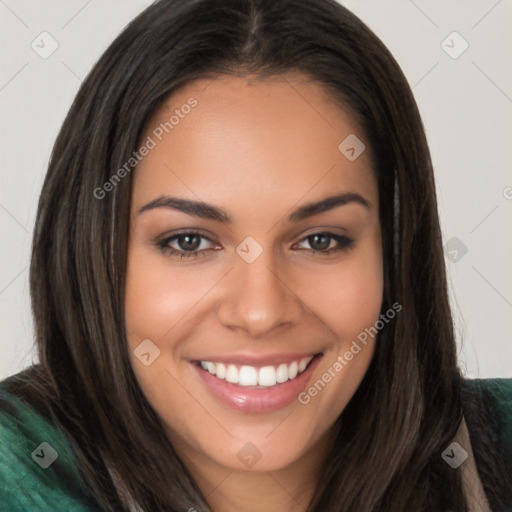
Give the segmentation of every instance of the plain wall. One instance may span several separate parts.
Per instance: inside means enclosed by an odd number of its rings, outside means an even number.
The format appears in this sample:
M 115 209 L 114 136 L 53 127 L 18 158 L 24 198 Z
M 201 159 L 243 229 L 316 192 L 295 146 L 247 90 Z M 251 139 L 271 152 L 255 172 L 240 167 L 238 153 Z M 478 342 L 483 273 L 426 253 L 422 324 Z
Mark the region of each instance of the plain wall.
M 510 66 L 512 2 L 489 0 L 453 0 L 446 2 L 431 0 L 347 0 L 342 2 L 366 22 L 387 45 L 403 69 L 412 87 L 422 115 L 434 162 L 454 318 L 456 324 L 461 366 L 468 377 L 512 377 L 512 171 L 512 75 Z M 8 0 L 0 3 L 1 66 L 0 71 L 0 159 L 0 236 L 2 243 L 0 266 L 0 380 L 31 364 L 33 360 L 33 334 L 28 287 L 28 270 L 31 238 L 38 198 L 54 140 L 81 82 L 104 50 L 128 22 L 150 2 L 139 0 L 111 0 L 104 2 L 81 0 L 65 1 Z M 55 40 L 59 46 L 47 59 L 39 55 L 50 50 Z

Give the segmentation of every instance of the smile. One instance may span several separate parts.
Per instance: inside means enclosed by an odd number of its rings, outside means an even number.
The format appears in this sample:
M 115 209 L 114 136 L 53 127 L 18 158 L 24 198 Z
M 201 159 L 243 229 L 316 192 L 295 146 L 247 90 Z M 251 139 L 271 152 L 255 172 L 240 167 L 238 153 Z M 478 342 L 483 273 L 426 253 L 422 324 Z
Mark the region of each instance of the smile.
M 260 367 L 246 365 L 238 366 L 234 364 L 218 363 L 207 361 L 199 361 L 201 368 L 217 378 L 242 387 L 258 387 L 262 389 L 284 383 L 295 378 L 304 371 L 312 360 L 313 356 L 299 359 L 288 364 L 283 363 L 273 366 L 272 365 Z
M 241 412 L 261 414 L 273 412 L 288 406 L 296 402 L 300 393 L 304 391 L 312 377 L 322 357 L 322 353 L 317 354 L 277 355 L 257 359 L 243 356 L 233 356 L 229 358 L 212 361 L 209 357 L 190 361 L 201 383 L 217 401 L 224 405 Z

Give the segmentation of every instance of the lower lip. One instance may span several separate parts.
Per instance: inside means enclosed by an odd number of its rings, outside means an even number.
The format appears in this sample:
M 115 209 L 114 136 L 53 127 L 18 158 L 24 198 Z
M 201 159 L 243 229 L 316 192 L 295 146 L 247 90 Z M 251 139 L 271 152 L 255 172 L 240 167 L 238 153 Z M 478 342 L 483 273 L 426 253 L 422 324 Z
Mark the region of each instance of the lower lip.
M 310 377 L 313 371 L 319 362 L 321 355 L 316 355 L 305 370 L 294 379 L 285 382 L 265 389 L 257 389 L 249 387 L 244 387 L 233 384 L 219 378 L 202 369 L 197 363 L 192 363 L 203 382 L 213 395 L 224 404 L 236 410 L 247 413 L 263 413 L 275 411 L 283 408 L 291 404 L 305 388 Z

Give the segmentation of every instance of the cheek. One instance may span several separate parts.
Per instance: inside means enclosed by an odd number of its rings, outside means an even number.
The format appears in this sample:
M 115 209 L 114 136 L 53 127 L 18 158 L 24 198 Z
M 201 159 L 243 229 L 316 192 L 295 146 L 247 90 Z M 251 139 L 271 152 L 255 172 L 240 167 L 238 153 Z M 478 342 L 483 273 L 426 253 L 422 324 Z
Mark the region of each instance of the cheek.
M 343 345 L 353 339 L 366 328 L 376 322 L 379 317 L 382 304 L 383 288 L 383 269 L 380 242 L 380 237 L 376 236 L 357 249 L 357 254 L 350 255 L 338 265 L 331 267 L 327 266 L 315 272 L 315 279 L 308 279 L 308 284 L 304 283 L 303 296 L 308 297 L 309 305 L 314 312 L 330 330 L 334 332 Z
M 349 256 L 334 270 L 329 268 L 315 274 L 314 285 L 309 287 L 309 297 L 311 308 L 335 339 L 328 347 L 311 387 L 307 390 L 300 403 L 308 406 L 311 413 L 323 414 L 327 423 L 333 422 L 342 411 L 359 386 L 365 375 L 373 354 L 377 337 L 374 328 L 381 312 L 383 291 L 383 274 L 382 257 L 379 235 L 359 246 L 357 254 Z
M 377 260 L 369 264 L 362 259 L 354 264 L 353 268 L 347 268 L 345 273 L 340 278 L 339 290 L 330 297 L 326 304 L 331 304 L 331 310 L 336 319 L 336 328 L 352 337 L 356 336 L 365 328 L 375 323 L 378 318 L 382 304 L 383 286 L 383 279 L 381 265 Z
M 197 290 L 192 282 L 195 276 L 181 277 L 175 272 L 171 272 L 161 256 L 140 243 L 132 242 L 129 246 L 125 296 L 125 311 L 127 335 L 133 369 L 143 392 L 150 403 L 159 411 L 174 410 L 183 410 L 183 393 L 180 393 L 182 376 L 173 372 L 174 378 L 167 371 L 174 368 L 173 361 L 178 349 L 177 343 L 163 341 L 172 339 L 173 329 L 197 301 L 195 292 L 185 293 L 184 289 Z M 152 362 L 146 366 L 136 356 L 140 344 L 149 338 L 160 350 L 157 357 L 153 356 L 155 348 L 149 347 Z
M 318 379 L 302 398 L 301 403 L 305 404 L 318 414 L 325 410 L 326 423 L 334 422 L 358 388 L 366 373 L 373 354 L 378 333 L 374 328 L 379 318 L 382 305 L 383 285 L 383 270 L 380 243 L 380 237 L 376 237 L 361 248 L 357 258 L 349 259 L 336 275 L 336 283 L 332 284 L 332 275 L 329 287 L 327 276 L 323 288 L 329 291 L 323 295 L 324 315 L 322 319 L 336 336 L 337 341 L 327 353 L 317 374 Z
M 128 332 L 132 335 L 133 342 L 137 342 L 136 338 L 149 338 L 161 341 L 187 313 L 191 311 L 204 293 L 204 289 L 209 281 L 198 272 L 190 272 L 186 268 L 182 271 L 178 271 L 169 267 L 162 256 L 149 251 L 145 248 L 134 244 L 130 249 L 126 285 L 125 313 Z

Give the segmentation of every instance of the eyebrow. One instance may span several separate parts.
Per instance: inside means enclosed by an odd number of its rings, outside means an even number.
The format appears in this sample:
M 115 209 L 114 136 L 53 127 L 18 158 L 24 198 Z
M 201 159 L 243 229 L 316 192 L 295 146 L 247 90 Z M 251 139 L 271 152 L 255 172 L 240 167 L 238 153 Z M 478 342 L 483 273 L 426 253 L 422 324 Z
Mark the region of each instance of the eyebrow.
M 210 204 L 199 201 L 168 196 L 160 196 L 141 207 L 136 214 L 140 215 L 145 212 L 159 208 L 167 208 L 177 210 L 186 214 L 210 220 L 220 221 L 228 224 L 232 222 L 231 216 L 223 209 Z M 371 210 L 371 203 L 359 194 L 351 192 L 347 192 L 327 197 L 319 201 L 307 203 L 293 211 L 287 218 L 287 222 L 297 222 L 305 219 L 347 204 L 353 203 L 363 205 L 367 210 Z

